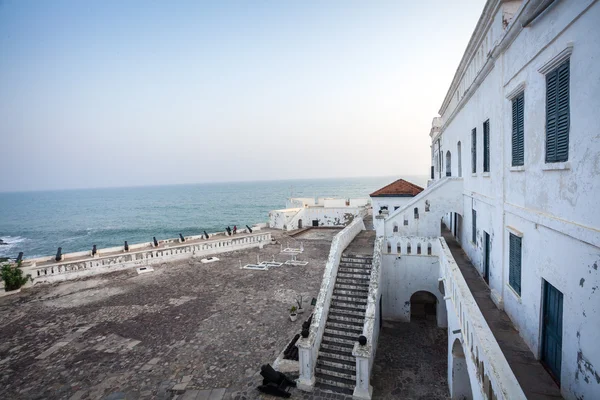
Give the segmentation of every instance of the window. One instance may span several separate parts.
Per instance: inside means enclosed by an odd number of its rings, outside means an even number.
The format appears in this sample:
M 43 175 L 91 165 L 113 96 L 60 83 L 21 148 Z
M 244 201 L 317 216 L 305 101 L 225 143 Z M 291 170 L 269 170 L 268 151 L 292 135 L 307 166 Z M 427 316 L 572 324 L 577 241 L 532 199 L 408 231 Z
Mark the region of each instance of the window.
M 522 93 L 512 100 L 512 166 L 524 166 L 524 93 Z
M 398 232 L 398 225 L 399 224 L 395 223 L 393 225 L 393 231 L 394 233 Z
M 475 245 L 476 243 L 476 210 L 473 209 L 472 212 L 472 241 Z
M 522 255 L 522 238 L 511 233 L 509 233 L 509 284 L 515 291 L 520 297 L 521 294 L 521 265 Z
M 472 157 L 472 173 L 476 173 L 477 172 L 476 167 L 477 160 L 476 153 L 476 128 L 472 128 L 472 136 L 471 141 L 472 147 L 471 145 Z
M 546 75 L 546 162 L 563 162 L 568 160 L 569 130 L 570 121 L 569 98 L 569 77 L 570 61 L 567 60 L 557 68 Z
M 394 206 L 394 211 L 400 208 L 399 206 Z
M 414 219 L 419 219 L 419 212 L 417 207 L 415 207 L 414 210 Z
M 490 142 L 489 135 L 489 119 L 484 122 L 483 127 L 484 152 L 483 157 L 483 171 L 485 172 L 489 172 L 490 170 L 490 145 L 489 140 Z

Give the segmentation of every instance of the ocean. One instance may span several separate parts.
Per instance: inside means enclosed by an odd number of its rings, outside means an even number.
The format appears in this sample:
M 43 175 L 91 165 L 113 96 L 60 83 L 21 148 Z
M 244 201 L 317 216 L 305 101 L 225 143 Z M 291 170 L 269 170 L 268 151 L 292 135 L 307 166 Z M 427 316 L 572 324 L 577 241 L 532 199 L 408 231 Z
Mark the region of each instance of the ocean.
M 151 241 L 154 235 L 158 240 L 177 237 L 180 232 L 185 236 L 224 230 L 228 226 L 243 226 L 268 221 L 269 210 L 284 208 L 288 197 L 332 197 L 351 198 L 368 197 L 369 193 L 397 179 L 397 177 L 367 177 L 356 178 L 215 183 L 121 188 L 111 188 L 7 193 L 0 193 L 0 237 L 7 245 L 0 245 L 0 258 L 6 257 L 15 258 L 21 250 L 26 258 L 53 255 L 60 246 L 64 253 L 90 250 L 95 243 L 100 248 L 122 245 L 126 239 L 131 244 Z M 403 178 L 425 187 L 428 176 L 408 176 Z

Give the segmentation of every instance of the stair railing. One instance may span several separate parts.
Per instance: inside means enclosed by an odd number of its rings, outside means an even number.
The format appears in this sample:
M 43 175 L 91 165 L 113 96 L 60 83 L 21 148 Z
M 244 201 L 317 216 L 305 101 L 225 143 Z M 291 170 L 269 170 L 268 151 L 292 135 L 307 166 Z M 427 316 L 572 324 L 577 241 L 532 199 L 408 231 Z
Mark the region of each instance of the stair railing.
M 384 237 L 378 237 L 375 241 L 373 255 L 370 280 L 369 285 L 365 318 L 362 335 L 358 339 L 354 346 L 352 354 L 356 359 L 356 384 L 353 396 L 356 398 L 367 399 L 371 399 L 372 392 L 372 388 L 370 384 L 370 378 L 375 357 L 379 335 L 380 328 L 381 302 L 381 269 Z

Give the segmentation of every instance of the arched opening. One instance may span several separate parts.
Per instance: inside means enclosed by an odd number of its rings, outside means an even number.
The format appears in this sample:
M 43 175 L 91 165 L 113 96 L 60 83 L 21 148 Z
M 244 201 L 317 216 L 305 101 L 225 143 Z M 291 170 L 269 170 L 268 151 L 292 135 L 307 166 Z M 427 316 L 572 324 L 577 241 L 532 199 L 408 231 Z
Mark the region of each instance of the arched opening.
M 452 353 L 451 398 L 454 399 L 466 399 L 471 400 L 473 397 L 468 373 L 466 359 L 461 342 L 457 337 L 452 346 Z
M 391 243 L 389 242 L 387 242 L 387 253 L 390 254 L 391 252 Z
M 399 241 L 397 244 L 397 254 L 401 254 L 401 244 Z
M 395 221 L 393 225 L 393 232 L 396 233 L 398 232 L 398 225 Z
M 418 207 L 415 207 L 414 210 L 414 219 L 419 219 L 419 212 Z
M 436 321 L 436 317 L 437 299 L 432 293 L 425 291 L 418 291 L 413 294 L 410 299 L 411 314 L 410 316 L 411 320 L 425 320 Z
M 446 154 L 446 176 L 448 177 L 452 175 L 451 172 L 451 155 L 450 151 L 447 151 Z
M 458 177 L 462 177 L 462 165 L 461 146 L 461 142 L 459 141 L 457 145 L 457 149 L 458 167 Z
M 303 225 L 303 223 L 302 219 L 299 219 L 298 222 L 298 229 L 302 229 Z

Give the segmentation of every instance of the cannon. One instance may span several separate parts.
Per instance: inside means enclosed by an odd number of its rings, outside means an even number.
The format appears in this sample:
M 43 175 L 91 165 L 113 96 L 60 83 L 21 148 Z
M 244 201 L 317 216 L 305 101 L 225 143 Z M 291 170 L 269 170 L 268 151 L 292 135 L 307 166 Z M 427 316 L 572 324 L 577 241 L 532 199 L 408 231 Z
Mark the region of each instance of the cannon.
M 251 228 L 247 225 L 246 226 L 246 227 L 249 233 L 252 233 L 253 232 Z
M 185 238 L 183 237 L 181 233 L 179 233 L 179 235 L 181 242 L 185 242 Z
M 263 378 L 263 384 L 257 388 L 259 391 L 279 397 L 289 398 L 291 395 L 287 388 L 290 387 L 296 387 L 296 382 L 292 380 L 280 372 L 275 371 L 269 364 L 261 366 L 261 374 Z
M 209 239 L 209 236 L 206 231 L 203 231 L 204 235 L 206 239 Z
M 23 252 L 19 252 L 18 257 L 16 259 L 16 263 L 18 263 L 22 262 L 24 253 Z
M 59 262 L 60 260 L 61 262 L 62 256 L 62 247 L 58 247 L 57 252 L 55 257 L 55 261 Z
M 95 256 L 97 253 L 97 247 L 94 243 L 92 250 L 92 256 Z
M 228 235 L 231 236 L 232 232 L 231 234 L 231 228 L 228 226 L 226 229 Z
M 156 238 L 157 237 L 153 237 L 153 242 L 155 247 L 158 247 L 158 242 Z
M 124 249 L 125 251 L 129 251 L 129 246 L 127 241 L 125 241 L 124 244 Z

